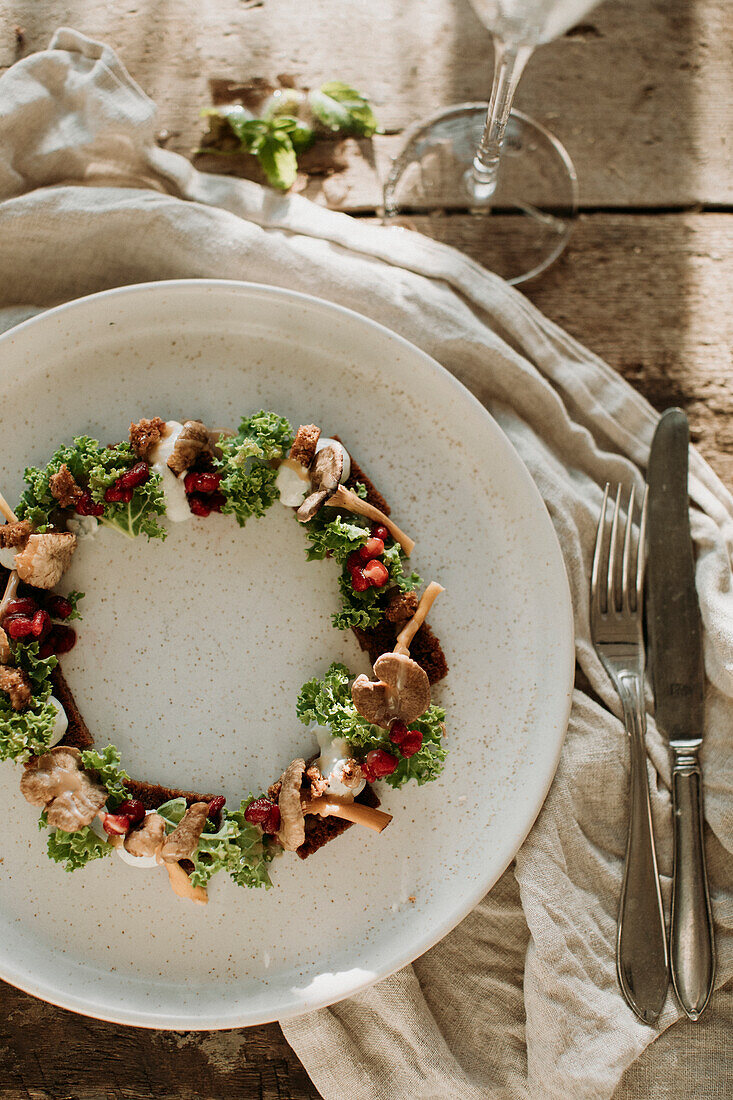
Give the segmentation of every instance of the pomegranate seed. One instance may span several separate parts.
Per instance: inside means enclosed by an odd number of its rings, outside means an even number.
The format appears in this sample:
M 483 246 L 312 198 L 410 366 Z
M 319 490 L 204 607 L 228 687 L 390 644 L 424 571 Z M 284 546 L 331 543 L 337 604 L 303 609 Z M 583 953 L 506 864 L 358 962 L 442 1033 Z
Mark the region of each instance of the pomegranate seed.
M 138 462 L 116 480 L 115 487 L 119 489 L 133 489 L 143 484 L 149 479 L 150 473 L 150 467 L 144 462 Z
M 77 638 L 75 630 L 70 627 L 59 625 L 55 625 L 52 630 L 49 639 L 53 647 L 53 652 L 58 655 L 68 652 L 75 646 Z
M 351 575 L 352 585 L 356 592 L 363 592 L 368 590 L 370 586 L 370 583 L 365 574 L 365 570 L 360 568 L 353 571 Z
M 272 801 L 264 797 L 255 800 L 248 806 L 244 812 L 245 820 L 252 824 L 261 824 L 266 821 L 275 805 Z
M 70 617 L 73 611 L 73 605 L 69 600 L 59 595 L 51 595 L 46 601 L 46 608 L 51 616 L 56 619 L 66 620 Z
M 133 488 L 120 488 L 115 484 L 107 489 L 104 496 L 105 501 L 109 503 L 128 503 L 132 500 L 133 492 Z
M 363 573 L 369 585 L 376 587 L 383 587 L 389 579 L 389 574 L 387 568 L 382 562 L 375 560 L 371 560 L 364 565 L 363 569 Z
M 118 836 L 125 835 L 129 830 L 131 825 L 131 821 L 129 817 L 125 815 L 106 813 L 102 819 L 102 824 L 106 833 L 111 836 Z
M 417 730 L 410 730 L 399 744 L 399 748 L 402 756 L 408 758 L 412 756 L 421 749 L 423 742 L 423 734 Z
M 280 826 L 281 816 L 279 806 L 273 804 L 272 808 L 267 818 L 262 824 L 263 833 L 272 834 L 276 833 Z
M 118 808 L 117 815 L 123 815 L 128 818 L 131 824 L 136 824 L 142 821 L 145 816 L 145 808 L 143 803 L 137 799 L 125 800 Z
M 208 496 L 207 500 L 211 510 L 220 513 L 227 500 L 226 496 L 222 493 L 217 491 Z
M 47 611 L 43 610 L 38 610 L 33 617 L 32 622 L 32 632 L 35 637 L 40 639 L 47 634 L 51 626 L 51 620 Z
M 4 628 L 11 639 L 16 640 L 27 637 L 33 634 L 33 620 L 24 616 L 17 616 L 9 620 L 4 620 Z
M 376 538 L 381 539 L 383 543 L 386 543 L 390 537 L 390 533 L 387 527 L 383 525 L 376 524 L 372 526 L 372 536 Z
M 219 814 L 225 805 L 226 800 L 225 796 L 217 796 L 211 800 L 209 804 L 208 817 L 213 818 Z
M 195 495 L 191 495 L 188 499 L 190 511 L 196 516 L 207 517 L 211 514 L 211 506 L 205 498 Z
M 361 764 L 362 773 L 365 779 L 369 783 L 374 783 L 377 777 L 371 767 L 366 763 L 365 759 Z
M 364 545 L 360 549 L 359 554 L 362 563 L 366 563 L 373 559 L 381 556 L 384 552 L 385 547 L 384 542 L 381 538 L 374 537 L 370 537 Z
M 35 600 L 29 597 L 24 597 L 11 600 L 7 605 L 5 614 L 8 616 L 17 615 L 28 617 L 32 617 L 39 608 Z
M 347 569 L 352 573 L 357 570 L 361 570 L 363 563 L 361 559 L 359 550 L 355 550 L 350 553 L 347 559 Z
M 374 774 L 375 778 L 380 778 L 392 774 L 397 767 L 399 762 L 397 757 L 383 749 L 376 749 L 369 752 L 366 757 L 366 764 L 369 771 Z
M 217 492 L 221 481 L 221 475 L 213 472 L 189 472 L 184 479 L 184 484 L 186 493 L 190 493 L 199 492 L 209 494 Z
M 100 502 L 95 502 L 92 497 L 90 492 L 86 489 L 75 505 L 76 513 L 83 516 L 101 516 L 104 512 L 104 505 Z
M 404 721 L 397 719 L 392 722 L 390 727 L 389 738 L 391 742 L 399 746 L 407 735 L 408 733 L 408 727 Z

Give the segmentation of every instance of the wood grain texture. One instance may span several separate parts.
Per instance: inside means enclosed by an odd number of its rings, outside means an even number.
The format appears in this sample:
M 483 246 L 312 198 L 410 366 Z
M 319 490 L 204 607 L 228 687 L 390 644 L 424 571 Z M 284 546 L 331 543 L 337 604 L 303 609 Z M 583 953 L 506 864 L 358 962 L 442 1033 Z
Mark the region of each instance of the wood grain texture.
M 67 0 L 0 0 L 0 70 L 22 55 L 45 47 L 58 25 L 72 26 L 113 45 L 141 87 L 158 103 L 160 124 L 172 134 L 169 147 L 187 153 L 197 145 L 200 132 L 199 109 L 209 102 L 208 82 L 211 77 L 247 78 L 292 73 L 306 86 L 336 78 L 350 81 L 373 97 L 382 123 L 391 134 L 447 105 L 487 97 L 491 74 L 491 42 L 467 0 L 371 0 L 370 4 L 340 0 L 264 0 L 256 4 L 233 0 Z M 733 27 L 728 0 L 607 0 L 565 37 L 538 50 L 522 79 L 517 105 L 550 126 L 567 146 L 578 168 L 583 202 L 591 206 L 666 206 L 733 203 L 733 186 L 728 139 L 733 119 L 730 72 Z M 348 188 L 330 187 L 329 201 L 348 210 L 377 205 L 380 190 L 374 168 L 361 161 Z M 396 142 L 388 136 L 374 142 L 376 165 L 384 161 Z M 18 49 L 14 25 L 24 27 L 24 41 Z

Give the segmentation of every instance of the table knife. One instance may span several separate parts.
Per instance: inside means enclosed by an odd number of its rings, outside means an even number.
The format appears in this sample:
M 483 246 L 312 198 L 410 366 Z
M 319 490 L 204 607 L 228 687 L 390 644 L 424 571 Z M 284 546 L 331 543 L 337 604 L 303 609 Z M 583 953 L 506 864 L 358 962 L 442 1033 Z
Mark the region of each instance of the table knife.
M 704 675 L 700 613 L 695 586 L 693 551 L 689 525 L 688 476 L 689 427 L 684 411 L 674 408 L 663 413 L 653 439 L 647 474 L 649 490 L 648 511 L 647 628 L 657 727 L 668 740 L 672 755 L 672 793 L 674 821 L 674 853 L 670 939 L 671 972 L 676 995 L 689 1018 L 696 1021 L 706 1006 L 712 990 L 715 971 L 714 932 L 705 861 L 702 780 L 698 755 L 704 731 Z

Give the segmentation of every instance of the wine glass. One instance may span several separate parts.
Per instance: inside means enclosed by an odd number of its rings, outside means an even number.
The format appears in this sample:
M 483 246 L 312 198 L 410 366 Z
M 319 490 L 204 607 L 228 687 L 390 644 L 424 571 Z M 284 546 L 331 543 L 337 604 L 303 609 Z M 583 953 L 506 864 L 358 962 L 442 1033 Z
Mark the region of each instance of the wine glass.
M 515 285 L 523 282 L 546 270 L 563 251 L 570 234 L 578 203 L 577 177 L 571 160 L 561 143 L 543 126 L 511 107 L 521 74 L 535 48 L 562 34 L 594 7 L 598 0 L 471 0 L 476 13 L 494 37 L 494 74 L 490 102 L 474 102 L 443 110 L 408 131 L 403 148 L 394 160 L 384 190 L 384 222 L 412 228 L 459 247 Z

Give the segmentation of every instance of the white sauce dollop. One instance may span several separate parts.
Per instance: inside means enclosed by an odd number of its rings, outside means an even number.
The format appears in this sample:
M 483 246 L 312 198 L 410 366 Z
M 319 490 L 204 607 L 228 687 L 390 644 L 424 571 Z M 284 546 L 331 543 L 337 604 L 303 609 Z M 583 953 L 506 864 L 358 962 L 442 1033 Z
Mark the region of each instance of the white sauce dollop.
M 281 503 L 287 507 L 298 508 L 312 491 L 312 486 L 304 468 L 295 468 L 295 464 L 291 465 L 287 459 L 279 467 L 276 479 L 276 485 L 278 489 Z M 351 460 L 349 454 L 340 442 L 328 437 L 323 437 L 318 440 L 316 447 L 316 453 L 331 445 L 340 450 L 343 456 L 343 470 L 340 480 L 341 485 L 349 479 L 351 468 Z
M 122 843 L 115 847 L 115 851 L 121 860 L 131 866 L 141 869 L 148 869 L 158 867 L 156 856 L 136 856 L 126 850 Z M 146 810 L 146 815 L 156 812 L 151 810 Z
M 345 764 L 354 757 L 347 741 L 339 738 L 333 738 L 329 728 L 317 726 L 311 729 L 311 733 L 315 736 L 322 752 L 316 763 L 322 775 L 328 782 L 328 790 L 331 794 L 352 799 L 363 790 L 365 785 L 364 779 L 355 787 L 348 787 L 340 780 Z
M 15 570 L 15 557 L 18 551 L 18 549 L 14 547 L 2 547 L 0 550 L 0 565 L 9 570 Z
M 177 477 L 167 465 L 167 460 L 171 457 L 177 439 L 183 429 L 183 424 L 170 420 L 166 425 L 167 433 L 151 451 L 149 456 L 151 469 L 161 477 L 167 518 L 174 522 L 180 522 L 190 519 L 192 515 L 186 495 L 184 484 L 185 472 L 181 479 Z
M 78 539 L 89 539 L 94 538 L 99 526 L 97 518 L 93 516 L 89 516 L 73 515 L 67 519 L 66 524 L 67 530 L 76 535 Z
M 300 467 L 303 471 L 304 477 L 296 469 L 286 461 L 279 466 L 275 483 L 278 490 L 281 503 L 287 507 L 298 508 L 310 493 L 311 489 L 311 484 L 304 467 Z
M 49 744 L 49 748 L 59 744 L 68 729 L 68 719 L 65 711 L 62 705 L 57 698 L 51 695 L 47 701 L 54 706 L 56 713 L 54 728 L 52 736 Z

